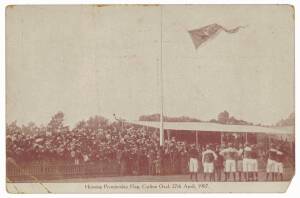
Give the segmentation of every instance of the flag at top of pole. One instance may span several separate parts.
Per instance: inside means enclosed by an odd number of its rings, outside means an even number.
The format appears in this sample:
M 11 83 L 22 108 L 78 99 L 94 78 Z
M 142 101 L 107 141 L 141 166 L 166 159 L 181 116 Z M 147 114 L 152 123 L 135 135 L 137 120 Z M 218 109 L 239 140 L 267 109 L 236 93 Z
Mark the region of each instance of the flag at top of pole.
M 227 29 L 222 26 L 215 23 L 216 24 L 211 24 L 201 28 L 188 31 L 190 35 L 196 49 L 205 42 L 215 37 L 220 31 L 224 31 L 227 33 L 234 33 L 238 32 L 240 28 L 244 28 L 243 26 L 239 26 L 235 28 L 231 29 Z M 164 102 L 163 91 L 163 62 L 162 60 L 163 56 L 162 52 L 163 44 L 162 39 L 163 41 L 163 16 L 162 5 L 161 7 L 161 32 L 160 39 L 161 49 L 161 53 L 160 70 L 161 68 L 160 75 L 160 82 L 161 100 L 160 98 L 161 103 L 160 122 L 160 146 L 164 146 L 164 119 L 163 106 Z
M 235 28 L 231 29 L 227 29 L 220 25 L 216 24 L 211 24 L 201 28 L 188 31 L 190 35 L 192 40 L 196 50 L 197 49 L 198 49 L 200 45 L 201 45 L 205 42 L 215 37 L 219 32 L 223 31 L 227 33 L 235 33 L 239 31 L 241 29 L 239 28 L 244 28 L 244 26 L 239 26 Z

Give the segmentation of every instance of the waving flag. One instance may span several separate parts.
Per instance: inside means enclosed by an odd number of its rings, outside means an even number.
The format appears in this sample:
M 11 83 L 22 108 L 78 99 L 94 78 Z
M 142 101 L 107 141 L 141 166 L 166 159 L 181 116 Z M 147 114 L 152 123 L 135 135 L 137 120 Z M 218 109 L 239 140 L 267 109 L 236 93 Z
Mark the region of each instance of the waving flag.
M 188 31 L 190 35 L 194 45 L 196 49 L 205 42 L 215 37 L 220 31 L 224 31 L 228 33 L 234 33 L 238 32 L 240 28 L 244 28 L 243 26 L 239 26 L 235 28 L 231 29 L 227 29 L 220 25 L 216 24 L 211 24 L 201 28 Z

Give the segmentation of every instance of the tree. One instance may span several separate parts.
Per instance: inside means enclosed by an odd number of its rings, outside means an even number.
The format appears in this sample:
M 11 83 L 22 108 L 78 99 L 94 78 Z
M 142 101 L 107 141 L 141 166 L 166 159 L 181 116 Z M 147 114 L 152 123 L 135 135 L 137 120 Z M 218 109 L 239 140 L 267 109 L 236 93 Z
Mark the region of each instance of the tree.
M 80 120 L 82 121 L 79 121 L 73 129 L 73 131 L 77 131 L 84 130 L 87 128 L 87 124 L 85 120 Z
M 276 126 L 280 127 L 287 126 L 291 126 L 295 125 L 295 114 L 294 112 L 292 113 L 287 117 L 289 118 L 283 119 L 282 119 L 276 123 Z
M 6 128 L 7 134 L 14 133 L 19 133 L 21 132 L 21 128 L 17 125 L 17 121 L 16 120 L 12 122 L 11 123 L 6 125 Z
M 60 111 L 53 116 L 52 117 L 50 121 L 47 126 L 47 130 L 51 132 L 58 133 L 56 132 L 60 132 L 66 129 L 63 125 L 64 117 L 64 113 Z
M 186 116 L 172 117 L 170 117 L 164 116 L 163 120 L 167 122 L 201 122 L 201 120 L 199 120 L 199 119 Z M 153 114 L 149 115 L 142 115 L 139 117 L 139 121 L 160 121 L 160 114 Z
M 91 117 L 89 118 L 86 123 L 87 127 L 88 128 L 92 130 L 96 130 L 107 126 L 108 124 L 108 119 L 104 117 L 96 115 L 97 116 Z
M 231 116 L 228 120 L 228 122 L 227 120 L 228 124 L 239 124 L 239 121 L 233 116 Z
M 30 122 L 26 125 L 22 125 L 21 129 L 23 133 L 24 132 L 26 134 L 33 134 L 39 132 L 39 129 L 34 122 Z
M 209 119 L 209 122 L 213 123 L 217 123 L 219 122 L 215 119 L 211 119 L 210 121 Z
M 218 122 L 224 124 L 228 123 L 229 119 L 229 114 L 226 110 L 218 114 Z

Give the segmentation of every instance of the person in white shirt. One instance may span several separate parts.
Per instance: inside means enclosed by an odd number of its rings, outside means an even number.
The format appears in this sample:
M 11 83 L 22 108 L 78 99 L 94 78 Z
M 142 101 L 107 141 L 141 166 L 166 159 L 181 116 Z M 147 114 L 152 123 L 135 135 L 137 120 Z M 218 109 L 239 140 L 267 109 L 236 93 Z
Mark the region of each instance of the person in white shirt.
M 214 180 L 214 162 L 217 158 L 217 157 L 216 153 L 212 150 L 212 146 L 207 144 L 206 149 L 202 154 L 202 161 L 204 172 L 204 180 L 206 180 L 207 173 L 208 174 L 209 174 L 210 181 Z
M 236 162 L 237 154 L 238 152 L 236 148 L 234 148 L 232 143 L 229 143 L 227 148 L 226 148 L 219 153 L 223 156 L 224 156 L 225 160 L 225 180 L 226 182 L 229 178 L 230 180 L 230 173 L 234 174 L 233 175 L 234 181 L 236 180 Z
M 275 173 L 277 172 L 276 169 L 276 162 L 277 164 L 276 159 L 278 150 L 276 149 L 274 144 L 271 144 L 271 147 L 268 153 L 268 159 L 266 169 L 266 180 L 270 179 L 269 178 L 270 173 L 272 177 L 272 181 L 276 180 L 275 179 Z
M 237 155 L 237 170 L 239 177 L 239 181 L 243 180 L 242 179 L 243 167 L 243 154 L 244 150 L 243 148 L 243 144 L 239 144 L 239 147 Z
M 251 159 L 251 152 L 252 150 L 248 143 L 245 144 L 245 145 L 243 157 L 243 169 L 244 177 L 246 181 L 249 181 L 250 173 L 252 172 Z

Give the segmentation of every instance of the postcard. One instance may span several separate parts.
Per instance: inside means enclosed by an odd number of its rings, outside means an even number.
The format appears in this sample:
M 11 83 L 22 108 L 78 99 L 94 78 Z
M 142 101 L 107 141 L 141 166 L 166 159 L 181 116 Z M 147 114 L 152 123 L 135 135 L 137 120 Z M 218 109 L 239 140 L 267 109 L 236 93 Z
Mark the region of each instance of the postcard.
M 288 5 L 11 5 L 6 8 L 6 186 L 8 193 L 195 193 L 218 192 L 285 192 L 295 173 L 295 151 L 294 44 L 294 8 Z

